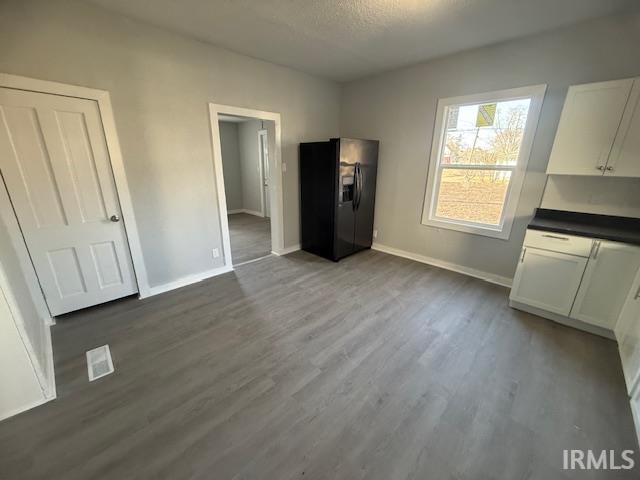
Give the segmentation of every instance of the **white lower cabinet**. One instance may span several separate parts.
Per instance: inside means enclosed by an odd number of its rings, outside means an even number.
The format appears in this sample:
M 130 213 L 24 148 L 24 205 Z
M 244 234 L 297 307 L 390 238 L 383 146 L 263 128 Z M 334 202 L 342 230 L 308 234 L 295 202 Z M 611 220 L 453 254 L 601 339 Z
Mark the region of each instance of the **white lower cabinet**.
M 611 330 L 615 327 L 617 321 L 633 280 L 640 266 L 640 247 L 616 242 L 596 240 L 571 312 L 570 317 L 576 319 Z
M 523 249 L 513 282 L 510 298 L 513 306 L 526 310 L 526 306 L 533 307 L 530 311 L 542 316 L 548 311 L 548 318 L 596 333 L 611 337 L 636 274 L 640 269 L 640 247 L 623 243 L 534 230 L 528 230 L 525 237 Z
M 635 386 L 640 396 L 640 272 L 638 272 L 624 304 L 617 324 L 615 329 L 616 337 L 618 341 L 620 354 L 626 383 L 629 392 L 632 392 Z
M 567 316 L 570 311 L 580 284 L 587 262 L 587 258 L 525 246 L 522 252 L 520 262 L 513 282 L 510 299 L 522 303 L 547 311 Z

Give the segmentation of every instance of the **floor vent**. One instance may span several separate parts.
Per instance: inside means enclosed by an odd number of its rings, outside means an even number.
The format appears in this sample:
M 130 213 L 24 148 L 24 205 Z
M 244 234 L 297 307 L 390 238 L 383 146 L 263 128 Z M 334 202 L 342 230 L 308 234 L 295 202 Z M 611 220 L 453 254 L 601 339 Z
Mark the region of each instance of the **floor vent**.
M 89 381 L 93 381 L 110 374 L 114 372 L 114 368 L 110 350 L 108 345 L 104 345 L 88 351 L 86 353 L 88 372 Z

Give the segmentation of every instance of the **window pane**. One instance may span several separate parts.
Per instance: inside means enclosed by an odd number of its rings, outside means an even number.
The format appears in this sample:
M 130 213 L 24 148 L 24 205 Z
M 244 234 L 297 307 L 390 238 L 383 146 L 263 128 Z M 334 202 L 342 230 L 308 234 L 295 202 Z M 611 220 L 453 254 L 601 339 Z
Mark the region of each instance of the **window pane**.
M 491 225 L 499 225 L 506 195 L 512 171 L 504 170 L 447 169 L 443 168 L 437 200 L 436 217 L 444 218 Z
M 530 99 L 520 99 L 498 102 L 481 103 L 473 105 L 453 106 L 448 108 L 444 146 L 441 154 L 440 163 L 444 165 L 449 164 L 508 165 L 516 165 L 526 122 L 530 103 Z

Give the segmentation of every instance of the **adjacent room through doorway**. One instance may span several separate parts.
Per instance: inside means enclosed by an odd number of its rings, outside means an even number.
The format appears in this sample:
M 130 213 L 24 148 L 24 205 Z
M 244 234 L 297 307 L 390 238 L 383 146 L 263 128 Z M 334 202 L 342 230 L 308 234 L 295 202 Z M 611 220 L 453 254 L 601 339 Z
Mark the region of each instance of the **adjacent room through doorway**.
M 234 266 L 268 256 L 272 252 L 270 209 L 270 153 L 275 127 L 274 122 L 255 118 L 222 114 L 218 116 L 224 181 L 232 259 Z

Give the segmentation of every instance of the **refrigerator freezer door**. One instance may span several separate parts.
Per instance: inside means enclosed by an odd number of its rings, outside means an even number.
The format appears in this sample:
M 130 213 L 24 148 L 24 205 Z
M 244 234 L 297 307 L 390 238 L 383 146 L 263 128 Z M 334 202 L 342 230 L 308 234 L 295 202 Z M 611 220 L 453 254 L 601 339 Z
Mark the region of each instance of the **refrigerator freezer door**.
M 356 185 L 355 174 L 355 164 L 341 161 L 339 167 L 339 183 L 340 187 L 344 192 L 345 184 L 349 186 L 348 194 L 343 194 L 339 199 L 336 210 L 335 231 L 334 260 L 337 260 L 354 252 L 355 216 L 355 189 Z

